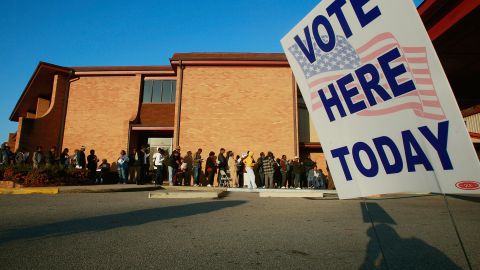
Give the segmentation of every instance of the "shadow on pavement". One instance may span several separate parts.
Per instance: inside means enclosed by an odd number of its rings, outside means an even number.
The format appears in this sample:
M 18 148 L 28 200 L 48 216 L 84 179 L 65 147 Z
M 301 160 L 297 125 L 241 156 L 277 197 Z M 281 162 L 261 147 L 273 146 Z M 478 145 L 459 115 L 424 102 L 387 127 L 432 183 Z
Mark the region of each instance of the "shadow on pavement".
M 478 203 L 480 203 L 480 197 L 478 196 L 461 195 L 455 194 L 448 194 L 447 197 L 449 197 L 462 200 Z
M 98 232 L 122 227 L 135 226 L 157 221 L 185 217 L 217 211 L 226 208 L 239 206 L 247 201 L 236 200 L 238 201 L 219 201 L 205 202 L 175 206 L 164 207 L 138 210 L 130 212 L 100 216 L 76 219 L 48 224 L 25 228 L 8 230 L 0 233 L 0 245 L 13 241 L 25 239 L 32 239 L 44 237 L 55 237 L 88 232 Z
M 396 225 L 394 219 L 380 206 L 376 203 L 366 203 L 375 226 L 368 229 L 367 234 L 370 240 L 367 245 L 367 252 L 363 264 L 358 268 L 362 270 L 373 269 L 417 269 L 421 270 L 434 269 L 463 269 L 449 259 L 443 252 L 420 239 L 414 237 L 408 238 L 402 238 L 391 225 Z M 363 203 L 360 204 L 365 223 L 371 223 L 368 213 Z M 382 254 L 379 244 L 381 244 L 385 257 Z

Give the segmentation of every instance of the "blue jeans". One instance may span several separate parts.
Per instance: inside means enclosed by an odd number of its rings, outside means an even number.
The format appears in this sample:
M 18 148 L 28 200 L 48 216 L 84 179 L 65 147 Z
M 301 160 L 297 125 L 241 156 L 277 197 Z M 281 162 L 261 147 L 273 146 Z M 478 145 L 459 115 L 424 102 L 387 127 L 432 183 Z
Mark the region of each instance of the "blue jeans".
M 295 188 L 299 188 L 301 184 L 301 174 L 299 173 L 294 173 L 294 184 Z
M 119 168 L 118 172 L 119 174 L 119 183 L 124 183 L 126 184 L 128 180 L 127 179 L 128 171 L 128 167 L 124 168 Z
M 194 184 L 199 185 L 200 172 L 201 168 L 200 166 L 194 166 L 193 168 Z
M 172 186 L 173 184 L 173 180 L 174 168 L 170 166 L 168 166 L 168 177 L 169 185 Z

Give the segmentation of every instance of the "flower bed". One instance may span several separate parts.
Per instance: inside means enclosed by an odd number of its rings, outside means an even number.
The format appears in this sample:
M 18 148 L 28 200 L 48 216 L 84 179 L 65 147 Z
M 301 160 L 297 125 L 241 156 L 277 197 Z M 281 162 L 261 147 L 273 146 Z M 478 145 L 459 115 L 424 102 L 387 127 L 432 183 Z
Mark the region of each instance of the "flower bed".
M 15 187 L 43 187 L 54 186 L 77 185 L 86 185 L 93 184 L 93 182 L 87 178 L 87 174 L 86 170 L 82 170 L 71 168 L 62 168 L 58 166 L 43 167 L 36 170 L 29 165 L 13 165 L 11 166 L 0 166 L 0 187 L 6 187 L 10 188 Z

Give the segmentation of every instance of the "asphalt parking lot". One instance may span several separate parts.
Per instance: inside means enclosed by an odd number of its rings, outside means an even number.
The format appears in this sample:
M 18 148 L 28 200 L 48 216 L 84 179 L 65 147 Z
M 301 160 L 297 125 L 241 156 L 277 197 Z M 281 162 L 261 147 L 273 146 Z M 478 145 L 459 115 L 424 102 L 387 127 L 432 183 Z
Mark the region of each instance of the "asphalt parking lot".
M 468 269 L 441 196 L 404 195 L 366 201 L 371 215 L 366 210 L 362 200 L 336 200 L 293 198 L 260 198 L 255 193 L 231 193 L 223 199 L 148 199 L 148 192 L 124 192 L 120 193 L 90 193 L 47 195 L 0 195 L 0 269 L 253 269 Z M 448 199 L 474 269 L 480 269 L 480 233 L 480 197 L 456 197 Z M 375 223 L 375 231 L 370 222 L 370 215 Z

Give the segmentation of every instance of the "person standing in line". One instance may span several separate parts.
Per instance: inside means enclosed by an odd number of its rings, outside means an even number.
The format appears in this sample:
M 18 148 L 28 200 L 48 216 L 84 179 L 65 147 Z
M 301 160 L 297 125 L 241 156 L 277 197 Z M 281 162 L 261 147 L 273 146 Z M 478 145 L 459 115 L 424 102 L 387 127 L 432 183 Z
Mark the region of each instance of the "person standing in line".
M 280 160 L 280 170 L 282 178 L 281 183 L 281 188 L 284 189 L 286 188 L 287 180 L 288 167 L 288 163 L 286 155 L 282 155 L 282 157 Z
M 265 157 L 265 155 L 263 151 L 262 153 L 261 151 L 260 156 L 257 160 L 255 168 L 259 176 L 259 187 L 264 188 L 265 188 L 265 178 L 263 164 L 263 160 Z
M 208 187 L 212 187 L 214 183 L 214 177 L 216 173 L 217 168 L 216 161 L 215 153 L 212 150 L 209 154 L 209 156 L 206 161 L 206 172 L 208 176 Z
M 15 156 L 13 152 L 11 150 L 10 146 L 7 145 L 5 148 L 4 155 L 4 159 L 6 160 L 6 164 L 11 165 L 13 165 L 15 160 Z
M 175 177 L 174 177 L 178 168 L 178 165 L 177 158 L 179 155 L 177 151 L 178 150 L 174 150 L 170 156 L 168 162 L 168 177 L 169 185 L 172 186 L 173 186 L 174 183 L 173 182 Z
M 220 171 L 223 171 L 226 175 L 227 167 L 227 160 L 225 156 L 225 149 L 221 147 L 217 162 L 218 164 L 218 169 L 217 182 L 217 186 L 220 186 L 220 178 L 221 174 Z
M 191 179 L 193 167 L 193 158 L 192 153 L 191 151 L 187 151 L 187 155 L 183 158 L 183 162 L 187 165 L 186 166 L 184 174 L 184 186 L 190 186 L 191 184 Z
M 56 147 L 50 147 L 52 148 L 48 151 L 47 156 L 45 162 L 46 160 L 46 165 L 47 167 L 51 167 L 51 166 L 55 165 L 56 159 Z
M 143 180 L 142 183 L 145 183 L 146 180 L 149 179 L 150 163 L 150 149 L 149 145 L 145 145 L 141 147 L 144 154 L 143 163 L 143 168 L 142 172 L 143 176 Z
M 237 168 L 236 161 L 234 157 L 234 154 L 231 150 L 228 155 L 228 168 L 230 175 L 231 180 L 230 187 L 237 187 L 238 185 Z
M 236 157 L 237 174 L 238 180 L 238 187 L 243 188 L 244 186 L 244 170 L 245 166 L 242 159 L 246 157 L 246 154 L 242 154 L 242 156 L 241 158 L 238 154 Z
M 96 183 L 103 184 L 106 179 L 107 181 L 110 170 L 110 165 L 107 160 L 108 159 L 102 159 L 102 161 L 98 168 L 100 169 L 100 174 L 96 180 L 95 184 Z
M 15 153 L 15 163 L 18 165 L 22 165 L 26 163 L 28 156 L 24 153 L 22 148 L 19 148 L 17 151 L 16 155 Z
M 307 154 L 307 155 L 303 162 L 304 167 L 307 181 L 307 183 L 302 185 L 304 187 L 311 187 L 309 183 L 313 183 L 313 179 L 314 175 L 313 171 L 316 166 L 316 162 L 314 162 L 311 158 L 310 154 Z
M 76 159 L 78 168 L 83 169 L 85 169 L 86 165 L 85 147 L 86 146 L 82 146 L 80 150 L 77 154 L 77 155 Z
M 70 157 L 71 161 L 71 168 L 79 168 L 79 166 L 77 160 L 78 154 L 80 150 L 79 149 L 75 149 L 74 152 L 74 154 Z
M 98 161 L 99 161 L 96 155 L 95 154 L 95 150 L 91 149 L 93 150 L 90 150 L 90 153 L 87 158 L 87 164 L 88 174 L 88 178 L 91 180 L 96 180 L 96 172 L 98 165 Z
M 154 168 L 156 172 L 154 177 L 155 185 L 157 185 L 161 186 L 163 183 L 163 174 L 162 176 L 163 170 L 163 163 L 165 158 L 164 157 L 164 153 L 163 149 L 159 148 L 158 148 L 156 153 L 153 156 Z
M 136 149 L 131 149 L 129 154 L 128 157 L 128 171 L 127 180 L 131 183 L 136 183 L 137 176 L 136 173 L 135 161 Z
M 68 153 L 69 153 L 69 149 L 67 148 L 65 148 L 60 155 L 59 159 L 60 161 L 60 167 L 63 169 L 68 168 L 70 160 L 70 157 Z
M 274 157 L 272 152 L 268 152 L 266 157 L 263 158 L 263 167 L 265 183 L 265 188 L 273 188 L 274 186 L 273 178 L 275 165 Z
M 280 163 L 281 159 L 280 158 L 276 158 L 275 163 L 274 181 L 275 188 L 281 188 L 282 179 Z
M 199 183 L 200 178 L 202 162 L 203 160 L 201 156 L 202 150 L 200 147 L 195 154 L 193 162 L 193 172 L 194 182 L 194 186 L 197 187 L 200 185 L 200 181 Z
M 294 185 L 296 189 L 301 189 L 300 184 L 301 186 L 301 176 L 304 170 L 303 169 L 303 165 L 300 163 L 299 158 L 300 157 L 296 156 L 294 157 L 294 161 L 292 162 L 294 178 Z
M 253 156 L 253 152 L 252 151 L 248 151 L 247 153 L 247 157 L 243 160 L 243 162 L 245 166 L 245 170 L 244 179 L 249 189 L 256 189 L 257 187 L 256 183 L 255 182 L 255 174 L 253 170 L 253 169 L 255 165 L 255 160 Z
M 117 167 L 119 176 L 119 180 L 118 184 L 127 184 L 128 180 L 129 162 L 129 158 L 124 150 L 121 150 L 120 155 L 120 156 L 117 161 Z
M 144 162 L 145 154 L 143 151 L 143 147 L 141 148 L 136 150 L 135 156 L 135 160 L 134 167 L 135 165 L 136 184 L 139 185 L 143 185 L 144 177 Z
M 36 150 L 33 154 L 32 158 L 33 168 L 36 169 L 37 169 L 43 164 L 44 160 L 44 156 L 42 151 L 42 147 L 40 146 L 38 146 Z

